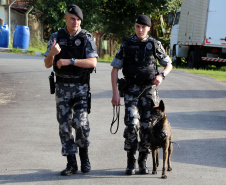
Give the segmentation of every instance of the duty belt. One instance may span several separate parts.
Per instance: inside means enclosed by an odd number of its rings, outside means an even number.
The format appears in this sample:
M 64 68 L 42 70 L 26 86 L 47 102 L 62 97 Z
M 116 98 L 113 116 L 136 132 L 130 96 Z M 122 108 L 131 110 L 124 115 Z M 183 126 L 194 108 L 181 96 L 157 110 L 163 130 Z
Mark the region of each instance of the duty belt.
M 68 83 L 66 84 L 73 83 L 71 84 L 75 83 L 79 83 L 84 84 L 89 82 L 89 78 L 85 77 L 73 78 L 66 78 L 58 76 L 56 76 L 56 82 L 59 83 L 57 82 L 64 83 Z
M 129 78 L 125 78 L 126 83 L 130 85 L 130 84 L 143 85 L 154 85 L 152 82 L 152 80 L 143 80 L 143 81 L 135 79 Z

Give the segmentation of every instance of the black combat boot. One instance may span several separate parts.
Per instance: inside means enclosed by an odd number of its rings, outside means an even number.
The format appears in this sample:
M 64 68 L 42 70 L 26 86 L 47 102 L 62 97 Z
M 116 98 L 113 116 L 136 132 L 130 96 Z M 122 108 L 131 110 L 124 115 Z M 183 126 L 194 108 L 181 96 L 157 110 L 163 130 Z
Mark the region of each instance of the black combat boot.
M 78 169 L 77 165 L 76 156 L 74 155 L 68 155 L 67 158 L 68 163 L 67 164 L 66 169 L 64 169 L 61 173 L 61 175 L 66 176 L 68 176 L 76 173 Z
M 91 167 L 88 155 L 88 147 L 84 148 L 79 148 L 79 154 L 81 162 L 81 171 L 84 173 L 86 173 L 90 171 L 91 169 Z
M 135 156 L 135 151 L 130 151 L 128 152 L 127 153 L 127 163 L 126 174 L 129 175 L 134 175 L 135 173 L 135 165 L 136 161 Z
M 145 152 L 139 152 L 138 162 L 139 166 L 139 170 L 140 174 L 148 174 L 149 172 L 149 171 L 146 165 L 147 159 L 148 154 Z

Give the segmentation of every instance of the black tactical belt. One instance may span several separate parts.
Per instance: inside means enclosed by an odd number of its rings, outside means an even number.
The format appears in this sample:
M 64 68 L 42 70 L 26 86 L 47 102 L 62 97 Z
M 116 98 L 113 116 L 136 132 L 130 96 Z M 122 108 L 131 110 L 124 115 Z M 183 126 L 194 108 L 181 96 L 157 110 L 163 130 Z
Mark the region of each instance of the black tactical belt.
M 127 78 L 125 78 L 126 83 L 129 84 L 144 85 L 153 85 L 152 80 L 143 80 L 143 81 L 135 79 Z
M 64 83 L 69 83 L 67 84 L 72 83 L 72 84 L 75 83 L 81 83 L 84 84 L 89 82 L 87 81 L 88 82 L 84 81 L 85 80 L 81 77 L 77 78 L 65 78 L 58 76 L 56 76 L 56 82 L 59 83 L 57 82 Z

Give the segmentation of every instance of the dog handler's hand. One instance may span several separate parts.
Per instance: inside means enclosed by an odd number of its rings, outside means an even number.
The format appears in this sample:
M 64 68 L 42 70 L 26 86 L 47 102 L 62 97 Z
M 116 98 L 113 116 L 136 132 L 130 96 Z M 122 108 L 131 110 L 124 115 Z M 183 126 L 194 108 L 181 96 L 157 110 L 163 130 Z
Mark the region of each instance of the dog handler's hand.
M 118 93 L 114 93 L 116 94 L 113 94 L 112 99 L 112 106 L 118 106 L 120 103 L 120 97 Z
M 154 85 L 158 86 L 162 83 L 163 79 L 162 75 L 157 75 L 153 81 L 152 80 L 153 84 L 156 84 Z

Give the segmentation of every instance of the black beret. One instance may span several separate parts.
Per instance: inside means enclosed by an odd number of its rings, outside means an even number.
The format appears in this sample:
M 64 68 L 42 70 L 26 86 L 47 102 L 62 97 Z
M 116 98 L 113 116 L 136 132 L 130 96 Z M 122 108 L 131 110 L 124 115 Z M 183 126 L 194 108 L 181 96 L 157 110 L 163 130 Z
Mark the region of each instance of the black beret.
M 151 27 L 151 20 L 148 16 L 144 15 L 139 15 L 136 19 L 135 23 L 141 24 L 142 25 L 146 25 L 150 27 Z
M 69 6 L 68 7 L 67 11 L 72 14 L 74 14 L 80 18 L 82 21 L 83 19 L 83 14 L 81 9 L 76 5 L 73 4 Z

